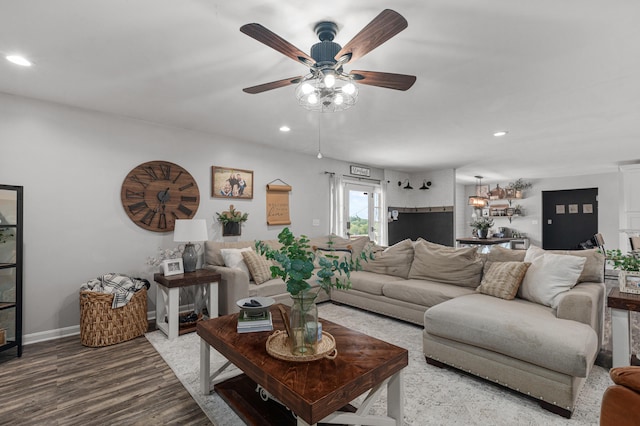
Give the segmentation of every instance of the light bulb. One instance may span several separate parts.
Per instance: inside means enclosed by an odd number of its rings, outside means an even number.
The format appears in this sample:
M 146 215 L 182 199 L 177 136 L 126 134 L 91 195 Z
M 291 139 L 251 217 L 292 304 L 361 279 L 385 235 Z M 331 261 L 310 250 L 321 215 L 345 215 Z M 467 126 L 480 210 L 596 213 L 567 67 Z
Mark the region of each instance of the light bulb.
M 324 78 L 324 83 L 327 88 L 330 88 L 334 86 L 335 82 L 335 76 L 332 74 L 327 74 Z
M 354 93 L 355 91 L 355 85 L 351 83 L 348 83 L 342 87 L 342 91 L 347 94 L 350 95 Z
M 9 61 L 15 64 L 23 66 L 31 66 L 32 64 L 30 61 L 25 58 L 21 56 L 15 55 L 9 55 L 5 57 L 8 61 Z
M 322 153 L 320 152 L 318 152 L 317 157 L 318 159 L 322 159 L 323 157 Z
M 315 93 L 311 93 L 308 97 L 307 99 L 310 105 L 311 104 L 315 104 L 318 102 L 318 98 L 316 94 Z
M 307 95 L 313 92 L 314 91 L 314 87 L 310 84 L 308 83 L 304 83 L 301 88 L 303 94 Z
M 334 103 L 337 105 L 341 105 L 343 102 L 343 98 L 341 94 L 337 94 L 334 98 Z

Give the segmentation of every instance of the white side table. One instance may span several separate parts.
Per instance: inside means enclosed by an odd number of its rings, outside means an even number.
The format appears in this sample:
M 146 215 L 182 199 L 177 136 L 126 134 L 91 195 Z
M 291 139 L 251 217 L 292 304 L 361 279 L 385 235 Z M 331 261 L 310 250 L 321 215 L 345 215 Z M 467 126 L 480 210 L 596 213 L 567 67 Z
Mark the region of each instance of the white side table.
M 612 288 L 607 299 L 607 305 L 611 310 L 612 344 L 612 367 L 628 366 L 631 365 L 631 338 L 630 311 L 640 312 L 640 295 L 628 293 L 620 292 L 619 288 Z
M 154 274 L 154 280 L 157 284 L 156 301 L 156 327 L 161 330 L 171 339 L 177 338 L 179 334 L 183 334 L 195 331 L 196 326 L 179 329 L 179 288 L 189 286 L 207 284 L 205 299 L 209 318 L 214 318 L 218 317 L 218 284 L 221 278 L 221 275 L 211 270 L 204 269 L 200 269 L 193 272 L 184 273 L 165 277 L 163 274 L 159 273 Z M 164 322 L 166 316 L 168 323 Z

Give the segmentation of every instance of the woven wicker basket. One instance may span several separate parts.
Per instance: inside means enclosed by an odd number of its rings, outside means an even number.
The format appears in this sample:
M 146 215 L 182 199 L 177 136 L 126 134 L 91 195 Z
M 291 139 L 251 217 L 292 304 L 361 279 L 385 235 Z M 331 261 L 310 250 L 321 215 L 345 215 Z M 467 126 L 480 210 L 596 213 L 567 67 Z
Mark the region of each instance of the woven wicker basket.
M 113 295 L 89 291 L 80 291 L 80 335 L 82 344 L 91 347 L 101 347 L 115 344 L 144 335 L 148 328 L 147 315 L 147 289 L 143 288 L 135 293 L 129 302 L 122 308 L 112 309 Z

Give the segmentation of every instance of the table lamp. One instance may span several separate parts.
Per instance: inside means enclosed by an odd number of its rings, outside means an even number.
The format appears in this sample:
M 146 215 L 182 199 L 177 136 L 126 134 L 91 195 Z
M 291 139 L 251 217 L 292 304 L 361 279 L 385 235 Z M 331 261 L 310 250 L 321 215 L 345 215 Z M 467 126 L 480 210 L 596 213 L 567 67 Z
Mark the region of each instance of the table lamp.
M 197 258 L 198 257 L 196 249 L 192 241 L 208 241 L 208 236 L 206 224 L 206 220 L 202 219 L 180 220 L 180 219 L 175 220 L 174 237 L 174 242 L 182 242 L 186 243 L 182 254 L 184 272 L 193 272 L 196 270 Z

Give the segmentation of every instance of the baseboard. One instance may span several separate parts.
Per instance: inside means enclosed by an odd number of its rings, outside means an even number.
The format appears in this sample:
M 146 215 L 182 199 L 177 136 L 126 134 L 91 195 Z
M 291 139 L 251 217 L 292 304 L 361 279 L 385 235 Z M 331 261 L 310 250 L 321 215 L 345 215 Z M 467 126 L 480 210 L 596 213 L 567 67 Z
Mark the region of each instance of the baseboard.
M 80 334 L 80 326 L 78 325 L 61 328 L 34 333 L 24 335 L 23 340 L 23 344 L 26 345 L 58 339 Z M 147 312 L 147 321 L 154 321 L 156 316 L 156 311 Z

